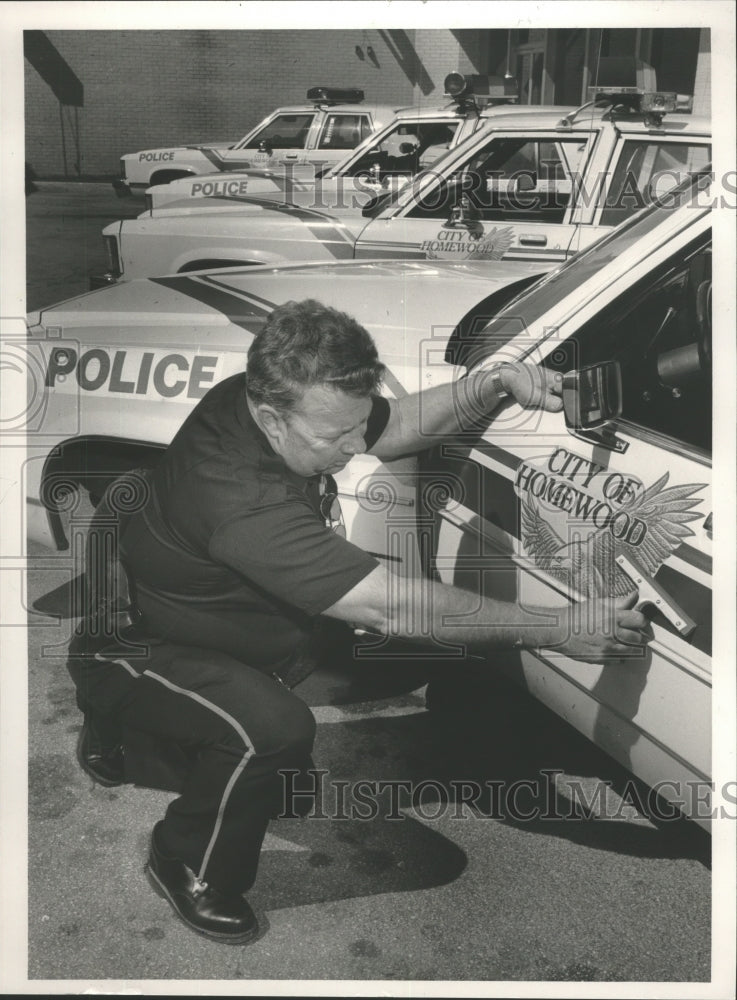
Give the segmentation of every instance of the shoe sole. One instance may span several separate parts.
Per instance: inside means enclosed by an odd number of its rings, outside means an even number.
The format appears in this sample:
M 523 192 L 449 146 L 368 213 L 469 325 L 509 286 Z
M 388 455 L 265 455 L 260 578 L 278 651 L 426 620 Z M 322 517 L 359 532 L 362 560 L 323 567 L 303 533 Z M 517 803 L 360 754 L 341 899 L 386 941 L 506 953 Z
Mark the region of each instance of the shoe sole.
M 82 770 L 96 783 L 108 788 L 119 787 L 127 783 L 125 779 L 117 780 L 106 779 L 100 776 L 91 769 L 85 760 L 82 750 L 82 747 L 86 733 L 86 727 L 83 723 L 77 742 L 76 749 L 76 758 Z
M 221 934 L 217 932 L 204 930 L 189 920 L 182 914 L 165 885 L 161 882 L 149 863 L 145 863 L 144 870 L 150 883 L 157 894 L 168 901 L 177 917 L 189 928 L 204 936 L 222 943 L 235 944 L 246 944 L 256 939 L 263 930 L 258 920 L 255 928 L 248 932 L 238 935 Z

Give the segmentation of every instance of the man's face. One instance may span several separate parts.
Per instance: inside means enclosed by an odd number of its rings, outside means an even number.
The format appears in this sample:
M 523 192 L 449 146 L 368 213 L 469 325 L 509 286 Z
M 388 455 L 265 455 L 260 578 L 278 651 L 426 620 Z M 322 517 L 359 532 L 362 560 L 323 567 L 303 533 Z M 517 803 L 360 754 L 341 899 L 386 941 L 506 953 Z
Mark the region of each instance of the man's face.
M 286 429 L 281 454 L 287 465 L 294 472 L 305 477 L 320 473 L 334 474 L 342 470 L 354 455 L 366 451 L 364 436 L 372 405 L 370 397 L 357 397 L 326 385 L 310 386 L 285 420 Z

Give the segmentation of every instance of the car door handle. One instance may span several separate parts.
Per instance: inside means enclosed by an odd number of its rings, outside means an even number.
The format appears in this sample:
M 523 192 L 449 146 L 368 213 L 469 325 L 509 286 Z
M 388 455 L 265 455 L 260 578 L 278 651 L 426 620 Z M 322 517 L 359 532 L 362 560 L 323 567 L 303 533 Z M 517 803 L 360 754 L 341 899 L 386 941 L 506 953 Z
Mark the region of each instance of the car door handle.
M 294 160 L 298 159 L 298 154 L 296 153 L 287 153 L 289 154 L 285 154 L 284 158 L 287 160 Z
M 637 602 L 635 606 L 638 610 L 644 606 L 651 604 L 674 626 L 681 635 L 687 637 L 696 629 L 696 623 L 683 612 L 662 587 L 647 575 L 645 571 L 630 558 L 621 554 L 616 557 L 616 562 L 637 587 L 639 592 Z
M 519 238 L 520 245 L 537 246 L 547 246 L 547 237 L 543 235 L 522 234 Z

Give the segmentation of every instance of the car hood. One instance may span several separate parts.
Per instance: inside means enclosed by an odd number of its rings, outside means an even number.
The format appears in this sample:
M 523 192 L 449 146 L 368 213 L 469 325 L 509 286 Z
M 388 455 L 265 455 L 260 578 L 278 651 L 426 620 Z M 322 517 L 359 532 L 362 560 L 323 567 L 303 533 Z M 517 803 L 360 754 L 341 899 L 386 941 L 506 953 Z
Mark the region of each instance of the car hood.
M 173 201 L 152 212 L 146 211 L 139 216 L 140 220 L 150 219 L 154 222 L 162 222 L 166 219 L 187 219 L 192 221 L 186 225 L 197 225 L 199 220 L 206 228 L 213 214 L 218 214 L 224 224 L 240 225 L 252 218 L 262 222 L 268 216 L 270 225 L 299 227 L 306 221 L 332 224 L 346 230 L 353 241 L 357 240 L 369 220 L 363 217 L 361 199 L 350 200 L 342 190 L 337 193 L 318 188 L 291 193 L 287 196 L 283 191 L 267 191 L 249 196 L 212 199 L 208 198 L 190 198 L 185 201 Z
M 200 144 L 185 145 L 177 147 L 168 147 L 154 148 L 137 151 L 134 153 L 125 154 L 123 158 L 132 158 L 137 160 L 141 156 L 145 154 L 156 154 L 178 152 L 182 152 L 188 150 L 215 150 L 220 151 L 230 149 L 234 145 L 234 141 L 219 140 L 211 142 Z
M 254 197 L 282 205 L 294 204 L 302 208 L 312 208 L 349 216 L 358 212 L 377 194 L 386 193 L 388 186 L 369 184 L 365 177 L 360 178 L 339 176 L 317 179 L 307 171 L 288 173 L 283 170 L 253 168 L 183 178 L 166 184 L 155 185 L 146 190 L 151 214 L 158 215 L 167 213 L 188 214 L 232 209 Z M 393 188 L 405 183 L 405 178 L 392 180 Z
M 181 348 L 219 345 L 231 350 L 236 343 L 245 351 L 250 341 L 243 331 L 256 334 L 273 308 L 287 301 L 314 298 L 351 314 L 377 338 L 382 354 L 415 357 L 422 343 L 431 349 L 435 338 L 440 353 L 458 321 L 498 291 L 547 271 L 546 264 L 527 262 L 500 262 L 492 268 L 483 263 L 351 261 L 333 264 L 299 264 L 226 269 L 135 280 L 101 289 L 44 309 L 28 318 L 32 334 L 55 327 L 86 345 L 172 343 Z

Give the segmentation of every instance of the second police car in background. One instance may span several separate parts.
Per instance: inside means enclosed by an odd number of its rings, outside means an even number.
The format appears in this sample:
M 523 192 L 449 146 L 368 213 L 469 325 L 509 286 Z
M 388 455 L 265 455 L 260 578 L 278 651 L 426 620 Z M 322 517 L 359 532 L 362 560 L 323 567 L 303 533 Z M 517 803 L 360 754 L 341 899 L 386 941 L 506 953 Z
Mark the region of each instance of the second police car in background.
M 444 580 L 532 605 L 623 594 L 635 588 L 654 610 L 654 637 L 644 660 L 595 666 L 570 660 L 552 650 L 513 652 L 496 664 L 658 792 L 667 806 L 709 826 L 711 660 L 711 200 L 706 177 L 672 192 L 666 204 L 655 204 L 538 281 L 533 261 L 502 261 L 492 270 L 481 262 L 331 262 L 180 275 L 120 283 L 29 316 L 29 345 L 47 388 L 28 445 L 25 486 L 30 537 L 56 549 L 76 546 L 75 535 L 88 529 L 68 499 L 81 486 L 97 496 L 120 471 L 153 463 L 197 401 L 214 383 L 242 369 L 249 344 L 276 305 L 311 296 L 354 315 L 372 334 L 388 370 L 384 392 L 393 397 L 457 378 L 477 366 L 528 358 L 564 372 L 565 414 L 529 412 L 507 403 L 488 427 L 424 455 L 383 464 L 361 454 L 337 477 L 349 537 L 404 575 L 436 571 Z
M 337 164 L 286 164 L 277 169 L 254 169 L 234 171 L 226 176 L 214 174 L 191 177 L 153 186 L 146 191 L 147 210 L 155 216 L 161 208 L 186 212 L 229 207 L 248 196 L 279 193 L 284 200 L 315 208 L 362 206 L 377 194 L 398 186 L 432 164 L 450 149 L 460 144 L 491 118 L 510 113 L 518 114 L 539 112 L 538 107 L 517 105 L 517 87 L 504 78 L 453 73 L 446 77 L 444 85 L 449 102 L 439 107 L 411 107 L 400 110 L 392 121 L 366 138 Z M 320 189 L 319 198 L 309 196 L 317 183 Z M 560 114 L 572 109 L 561 106 Z
M 274 167 L 319 162 L 324 166 L 338 161 L 368 135 L 393 118 L 398 108 L 388 104 L 364 105 L 364 92 L 356 89 L 314 87 L 307 91 L 307 103 L 277 109 L 236 143 L 223 142 L 144 150 L 124 155 L 120 161 L 120 177 L 112 183 L 120 196 L 142 191 L 153 184 L 164 183 L 182 177 L 254 167 Z
M 378 196 L 362 208 L 348 203 L 321 210 L 295 192 L 287 204 L 279 194 L 238 200 L 230 210 L 195 212 L 165 206 L 153 214 L 117 222 L 103 229 L 112 268 L 106 280 L 126 279 L 209 267 L 300 260 L 323 261 L 356 258 L 483 260 L 515 259 L 559 262 L 582 249 L 711 158 L 711 126 L 707 119 L 677 112 L 677 96 L 610 88 L 592 93 L 592 103 L 561 116 L 560 112 L 541 109 L 538 114 L 507 115 L 491 120 L 408 184 Z

